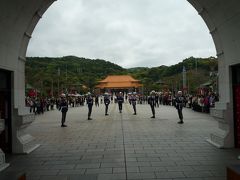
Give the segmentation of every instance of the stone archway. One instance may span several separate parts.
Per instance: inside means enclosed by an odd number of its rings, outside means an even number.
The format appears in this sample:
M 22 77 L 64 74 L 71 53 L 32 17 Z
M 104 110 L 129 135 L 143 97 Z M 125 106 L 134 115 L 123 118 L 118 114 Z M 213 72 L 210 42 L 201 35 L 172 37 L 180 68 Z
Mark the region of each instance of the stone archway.
M 33 137 L 24 132 L 24 128 L 34 120 L 34 117 L 28 114 L 25 108 L 25 101 L 24 97 L 25 87 L 25 58 L 27 47 L 33 31 L 39 20 L 47 9 L 56 0 L 13 0 L 15 1 L 2 0 L 0 4 L 0 68 L 11 72 L 12 80 L 12 91 L 12 145 L 13 153 L 28 153 L 39 145 L 37 145 L 32 143 Z M 213 38 L 216 48 L 219 61 L 219 77 L 220 101 L 212 112 L 212 115 L 215 116 L 219 123 L 221 129 L 218 134 L 212 134 L 210 140 L 208 141 L 220 147 L 234 147 L 233 112 L 233 99 L 231 81 L 231 66 L 240 63 L 240 38 L 239 34 L 240 24 L 240 2 L 236 0 L 227 1 L 225 0 L 188 0 L 198 12 L 205 22 Z M 0 168 L 5 164 L 4 159 L 4 153 L 3 154 L 0 149 Z

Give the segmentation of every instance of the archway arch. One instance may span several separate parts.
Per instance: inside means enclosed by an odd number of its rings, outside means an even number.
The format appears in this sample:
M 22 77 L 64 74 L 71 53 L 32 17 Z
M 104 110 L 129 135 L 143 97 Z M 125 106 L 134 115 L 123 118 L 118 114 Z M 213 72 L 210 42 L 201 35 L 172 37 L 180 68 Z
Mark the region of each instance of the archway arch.
M 10 1 L 5 0 L 0 2 L 0 21 L 1 25 L 0 32 L 0 69 L 8 70 L 11 74 L 10 82 L 11 80 L 12 111 L 12 151 L 16 153 L 27 153 L 38 146 L 35 144 L 31 144 L 32 137 L 26 134 L 23 129 L 30 123 L 33 121 L 34 117 L 28 115 L 25 106 L 24 92 L 25 92 L 25 59 L 27 47 L 33 31 L 39 20 L 54 0 L 35 0 L 37 1 L 26 0 L 18 1 L 20 0 Z M 214 0 L 210 1 L 206 0 L 188 0 L 198 12 L 205 22 L 213 38 L 219 61 L 219 87 L 220 101 L 212 112 L 213 116 L 220 120 L 220 124 L 224 131 L 221 135 L 212 134 L 210 141 L 221 147 L 234 147 L 234 127 L 232 82 L 231 67 L 240 63 L 240 38 L 239 34 L 240 24 L 240 2 L 236 0 L 229 1 L 221 0 Z M 0 152 L 0 156 L 4 156 L 4 154 Z

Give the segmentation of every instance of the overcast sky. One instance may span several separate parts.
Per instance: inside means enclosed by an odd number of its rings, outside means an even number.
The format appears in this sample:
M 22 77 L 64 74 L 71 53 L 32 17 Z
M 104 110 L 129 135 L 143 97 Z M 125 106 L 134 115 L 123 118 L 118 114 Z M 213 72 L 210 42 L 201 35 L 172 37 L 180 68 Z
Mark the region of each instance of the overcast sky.
M 204 57 L 215 56 L 216 53 L 213 41 L 205 24 L 194 8 L 185 0 L 58 0 L 50 7 L 39 22 L 34 31 L 27 52 L 27 56 L 39 56 L 60 57 L 70 55 L 95 59 L 103 59 L 113 62 L 126 68 L 133 67 L 149 67 L 175 64 L 190 56 L 199 57 Z

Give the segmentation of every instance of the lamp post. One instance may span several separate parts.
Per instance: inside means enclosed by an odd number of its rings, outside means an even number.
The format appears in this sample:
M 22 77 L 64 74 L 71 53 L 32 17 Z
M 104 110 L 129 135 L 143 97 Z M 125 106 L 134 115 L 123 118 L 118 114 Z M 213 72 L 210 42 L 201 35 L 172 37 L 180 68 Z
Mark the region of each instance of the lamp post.
M 182 87 L 184 95 L 186 92 L 185 93 L 186 89 L 186 70 L 184 65 L 183 67 L 182 74 L 183 78 L 182 76 L 183 80 L 182 78 L 183 83 Z
M 59 94 L 59 82 L 60 72 L 60 68 L 58 66 L 58 96 Z

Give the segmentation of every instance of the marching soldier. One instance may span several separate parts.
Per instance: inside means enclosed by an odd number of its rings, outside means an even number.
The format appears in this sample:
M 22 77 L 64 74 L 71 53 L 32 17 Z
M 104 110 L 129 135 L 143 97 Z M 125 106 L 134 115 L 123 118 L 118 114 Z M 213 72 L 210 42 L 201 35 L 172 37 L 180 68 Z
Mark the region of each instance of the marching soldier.
M 158 91 L 155 95 L 155 103 L 156 101 L 155 106 L 155 107 L 159 107 L 159 95 Z
M 95 97 L 95 106 L 98 107 L 99 107 L 99 96 L 97 94 Z
M 156 102 L 155 99 L 156 101 L 155 96 L 155 91 L 154 90 L 150 92 L 150 96 L 148 98 L 148 104 L 150 105 L 152 112 L 153 116 L 150 118 L 155 118 L 155 106 Z
M 180 121 L 177 123 L 181 124 L 185 123 L 183 121 L 183 116 L 182 111 L 185 101 L 185 100 L 182 94 L 182 91 L 178 91 L 177 96 L 175 100 L 175 106 L 178 112 L 178 114 Z
M 138 114 L 136 112 L 136 103 L 137 99 L 136 94 L 138 93 L 134 92 L 133 93 L 131 97 L 131 103 L 133 107 L 134 112 L 133 116 L 134 115 Z
M 122 104 L 124 103 L 124 99 L 123 94 L 121 91 L 117 97 L 117 100 L 119 108 L 119 112 L 122 113 Z
M 61 126 L 62 127 L 67 127 L 67 125 L 65 125 L 67 110 L 68 112 L 68 105 L 65 94 L 64 96 L 62 95 L 59 107 L 59 111 L 63 112 L 62 113 Z
M 93 97 L 92 97 L 90 92 L 88 92 L 86 102 L 87 100 L 88 110 L 88 120 L 92 120 L 91 116 L 93 104 Z
M 108 93 L 105 93 L 104 96 L 105 112 L 105 116 L 109 115 L 108 112 L 108 107 L 110 103 L 110 98 Z

